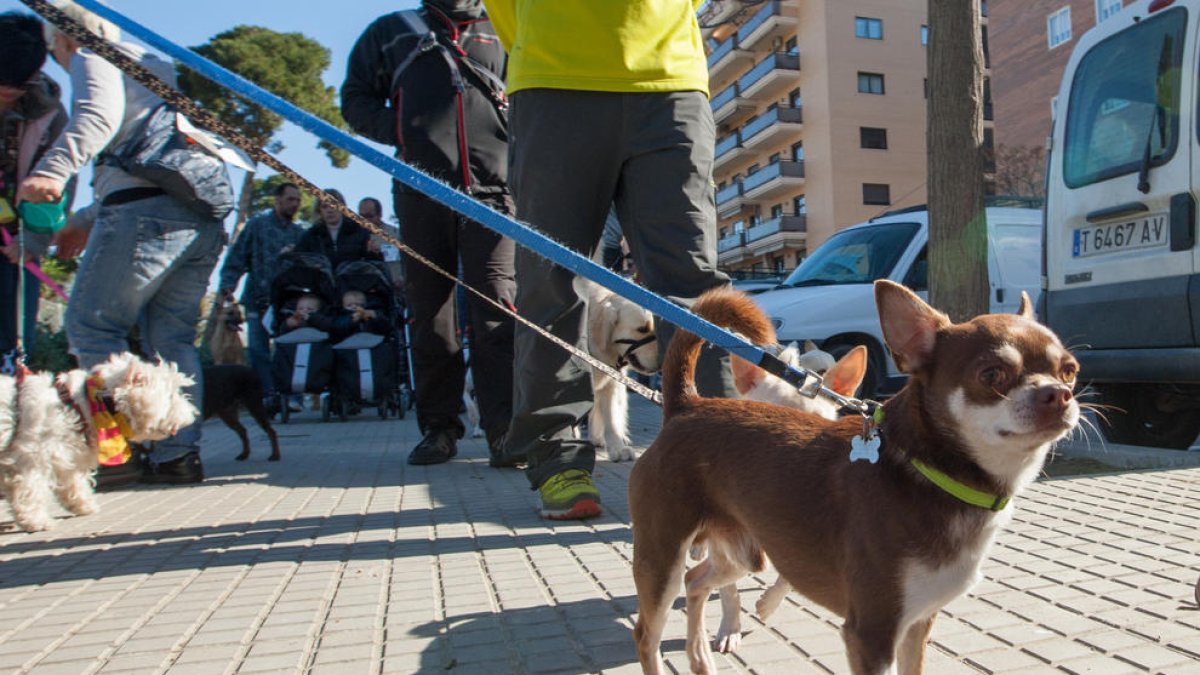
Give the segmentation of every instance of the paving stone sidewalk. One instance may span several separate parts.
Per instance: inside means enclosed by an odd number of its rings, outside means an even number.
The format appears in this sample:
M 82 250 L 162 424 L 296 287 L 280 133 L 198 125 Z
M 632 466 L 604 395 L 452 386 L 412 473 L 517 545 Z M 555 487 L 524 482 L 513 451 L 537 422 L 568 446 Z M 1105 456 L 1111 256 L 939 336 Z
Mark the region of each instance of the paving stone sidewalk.
M 347 423 L 322 424 L 308 411 L 279 426 L 284 462 L 268 464 L 264 436 L 255 429 L 253 458 L 239 464 L 237 438 L 217 422 L 205 426 L 204 461 L 210 480 L 192 487 L 137 487 L 101 495 L 101 514 L 61 519 L 50 533 L 26 534 L 13 530 L 6 505 L 0 505 L 0 673 L 542 673 L 639 672 L 629 630 L 636 608 L 626 487 L 630 464 L 598 463 L 596 477 L 607 510 L 603 517 L 586 523 L 548 524 L 536 515 L 537 500 L 520 471 L 489 469 L 482 440 L 463 441 L 458 459 L 447 465 L 410 468 L 403 460 L 419 437 L 414 420 L 382 421 L 369 412 Z M 1032 486 L 985 568 L 986 579 L 970 595 L 948 606 L 934 628 L 926 672 L 1200 673 L 1200 614 L 1192 597 L 1197 574 L 1200 468 L 1046 481 Z M 836 619 L 793 594 L 766 624 L 747 614 L 742 648 L 736 656 L 717 658 L 722 672 L 768 673 L 847 672 Z M 686 673 L 683 611 L 675 611 L 663 643 L 670 668 Z M 657 410 L 639 401 L 633 403 L 634 438 L 644 446 L 658 429 Z M 747 609 L 772 577 L 766 575 L 741 582 Z M 709 626 L 715 628 L 719 610 L 715 600 L 709 604 Z

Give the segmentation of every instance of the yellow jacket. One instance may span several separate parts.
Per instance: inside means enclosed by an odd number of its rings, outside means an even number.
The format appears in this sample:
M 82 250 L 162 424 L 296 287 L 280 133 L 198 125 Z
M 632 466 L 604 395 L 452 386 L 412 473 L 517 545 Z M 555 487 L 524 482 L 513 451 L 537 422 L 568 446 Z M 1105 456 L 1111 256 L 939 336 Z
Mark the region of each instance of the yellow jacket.
M 695 12 L 704 0 L 484 0 L 490 20 L 509 54 L 507 81 L 508 93 L 530 88 L 545 88 L 617 92 L 696 91 L 708 92 L 707 61 Z

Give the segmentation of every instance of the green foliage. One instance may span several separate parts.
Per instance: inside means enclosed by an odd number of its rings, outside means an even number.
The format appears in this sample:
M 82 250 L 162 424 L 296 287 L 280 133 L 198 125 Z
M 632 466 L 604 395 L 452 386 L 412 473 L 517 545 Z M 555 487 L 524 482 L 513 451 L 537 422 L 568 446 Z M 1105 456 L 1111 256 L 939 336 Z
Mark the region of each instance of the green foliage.
M 280 174 L 275 174 L 265 179 L 254 179 L 251 198 L 250 213 L 254 215 L 273 208 L 275 201 L 275 190 L 281 184 L 287 182 L 287 178 Z M 304 223 L 314 222 L 316 213 L 316 198 L 301 190 L 301 205 L 296 217 L 297 222 Z
M 68 353 L 68 344 L 65 332 L 61 330 L 53 332 L 44 324 L 39 324 L 33 344 L 27 346 L 28 353 L 25 364 L 34 371 L 43 372 L 62 372 L 71 368 L 71 362 Z
M 346 126 L 337 104 L 336 88 L 324 85 L 320 75 L 330 66 L 330 51 L 314 40 L 300 33 L 280 33 L 264 27 L 241 25 L 217 35 L 205 44 L 191 48 L 198 54 L 210 59 L 275 94 L 341 128 Z M 180 66 L 179 83 L 182 90 L 223 121 L 235 127 L 246 136 L 274 153 L 283 148 L 273 137 L 284 121 L 280 116 L 245 100 L 198 74 Z M 344 168 L 349 163 L 349 154 L 323 141 L 317 145 L 326 152 L 334 166 Z
M 61 285 L 67 284 L 72 276 L 78 268 L 78 259 L 65 259 L 52 256 L 44 256 L 40 262 L 40 265 L 45 273 L 52 279 Z

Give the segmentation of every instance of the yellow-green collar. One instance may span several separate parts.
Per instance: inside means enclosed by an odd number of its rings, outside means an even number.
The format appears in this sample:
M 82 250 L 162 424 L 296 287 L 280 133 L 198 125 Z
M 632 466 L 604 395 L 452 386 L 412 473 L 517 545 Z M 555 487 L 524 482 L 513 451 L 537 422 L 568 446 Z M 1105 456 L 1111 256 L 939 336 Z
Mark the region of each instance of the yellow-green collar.
M 1005 508 L 1009 501 L 1009 497 L 996 495 L 981 491 L 964 484 L 936 469 L 915 458 L 910 458 L 909 463 L 931 482 L 952 496 L 967 504 L 995 511 L 999 511 Z

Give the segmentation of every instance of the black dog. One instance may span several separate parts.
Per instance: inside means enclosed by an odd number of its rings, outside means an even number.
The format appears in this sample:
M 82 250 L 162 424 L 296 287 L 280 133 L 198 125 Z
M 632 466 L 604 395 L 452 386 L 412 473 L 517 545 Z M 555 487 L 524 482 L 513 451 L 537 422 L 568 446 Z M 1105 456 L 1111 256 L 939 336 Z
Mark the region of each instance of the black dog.
M 236 458 L 240 462 L 249 458 L 250 448 L 246 428 L 240 424 L 238 416 L 239 409 L 244 407 L 268 436 L 272 449 L 269 461 L 279 461 L 281 457 L 276 433 L 270 423 L 270 414 L 264 407 L 262 386 L 258 377 L 251 367 L 243 365 L 216 365 L 203 368 L 204 389 L 203 400 L 203 416 L 206 420 L 216 415 L 241 438 L 243 450 Z

